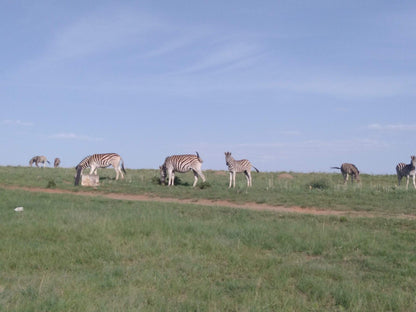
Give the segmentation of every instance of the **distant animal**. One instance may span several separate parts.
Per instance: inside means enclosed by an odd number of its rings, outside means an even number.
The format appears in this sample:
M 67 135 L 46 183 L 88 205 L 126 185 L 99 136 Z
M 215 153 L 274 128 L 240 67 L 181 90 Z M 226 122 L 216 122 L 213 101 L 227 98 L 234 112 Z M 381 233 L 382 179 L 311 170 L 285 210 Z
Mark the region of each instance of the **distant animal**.
M 104 154 L 96 154 L 90 155 L 84 158 L 75 168 L 77 172 L 75 179 L 75 185 L 79 185 L 80 179 L 83 169 L 90 168 L 90 174 L 97 174 L 97 168 L 105 168 L 111 166 L 113 166 L 116 172 L 116 180 L 118 180 L 120 174 L 122 179 L 124 178 L 123 172 L 126 173 L 124 166 L 124 162 L 120 155 L 113 153 L 106 153 Z
M 402 178 L 402 177 L 406 176 L 407 180 L 406 187 L 408 190 L 409 178 L 411 175 L 413 178 L 413 185 L 416 190 L 415 176 L 416 176 L 415 168 L 416 164 L 416 156 L 411 156 L 411 163 L 406 165 L 405 163 L 401 163 L 397 164 L 396 169 L 397 176 L 398 180 L 398 184 L 399 186 Z
M 235 181 L 236 173 L 241 173 L 242 171 L 245 175 L 247 180 L 247 186 L 251 188 L 252 184 L 251 169 L 253 168 L 258 172 L 260 171 L 259 170 L 251 164 L 249 160 L 245 159 L 240 160 L 236 160 L 231 156 L 231 152 L 225 152 L 225 158 L 226 164 L 230 173 L 230 179 L 229 188 L 231 188 L 232 184 L 234 188 L 235 186 Z
M 159 167 L 160 171 L 160 182 L 165 185 L 167 174 L 168 176 L 168 186 L 173 186 L 174 184 L 175 172 L 184 173 L 192 170 L 194 175 L 194 179 L 193 188 L 197 184 L 198 176 L 205 182 L 206 180 L 201 168 L 203 161 L 199 155 L 197 151 L 195 156 L 191 154 L 179 155 L 174 155 L 166 157 L 164 163 Z
M 54 163 L 54 168 L 56 168 L 60 165 L 61 161 L 60 158 L 55 158 Z
M 359 170 L 358 169 L 354 164 L 348 163 L 344 163 L 340 166 L 342 167 L 330 167 L 333 169 L 340 169 L 342 174 L 344 178 L 344 184 L 346 184 L 348 180 L 349 176 L 351 176 L 351 182 L 353 182 L 355 177 L 356 181 L 356 182 L 360 182 Z
M 29 164 L 32 168 L 33 163 L 35 163 L 36 167 L 39 167 L 38 164 L 42 164 L 43 162 L 43 167 L 45 167 L 47 161 L 48 165 L 49 164 L 51 163 L 47 160 L 46 156 L 35 156 L 31 158 L 29 162 Z

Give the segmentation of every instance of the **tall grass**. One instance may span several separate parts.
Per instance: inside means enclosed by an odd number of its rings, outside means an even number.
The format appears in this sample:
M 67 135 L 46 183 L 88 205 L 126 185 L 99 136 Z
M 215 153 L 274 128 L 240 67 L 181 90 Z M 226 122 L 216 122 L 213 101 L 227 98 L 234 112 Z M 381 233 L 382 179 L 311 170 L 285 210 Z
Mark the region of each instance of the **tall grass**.
M 255 212 L 216 207 L 167 203 L 138 202 L 109 200 L 101 198 L 32 193 L 0 189 L 0 311 L 414 311 L 416 307 L 415 295 L 416 261 L 414 244 L 416 236 L 416 224 L 410 220 L 320 217 Z M 17 206 L 24 206 L 24 212 L 18 213 L 12 209 Z

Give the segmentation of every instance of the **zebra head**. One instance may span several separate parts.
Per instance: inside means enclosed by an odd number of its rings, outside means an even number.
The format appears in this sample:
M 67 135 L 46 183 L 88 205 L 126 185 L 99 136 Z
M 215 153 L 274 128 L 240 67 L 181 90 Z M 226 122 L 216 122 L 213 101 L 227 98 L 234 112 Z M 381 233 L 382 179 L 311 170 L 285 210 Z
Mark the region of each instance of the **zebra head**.
M 225 152 L 225 155 L 226 165 L 229 166 L 229 161 L 233 159 L 231 155 L 231 152 Z
M 411 163 L 414 169 L 415 167 L 416 169 L 416 156 L 411 156 Z
M 166 165 L 164 164 L 159 167 L 160 171 L 160 183 L 164 185 L 165 185 L 166 181 L 167 174 L 166 169 Z

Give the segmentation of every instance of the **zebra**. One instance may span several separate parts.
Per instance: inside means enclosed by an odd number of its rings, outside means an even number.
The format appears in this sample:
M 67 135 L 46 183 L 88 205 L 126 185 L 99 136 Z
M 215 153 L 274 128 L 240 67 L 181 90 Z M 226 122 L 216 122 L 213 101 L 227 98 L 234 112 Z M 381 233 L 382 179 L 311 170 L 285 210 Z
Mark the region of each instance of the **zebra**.
M 356 181 L 356 182 L 360 182 L 359 170 L 358 169 L 354 164 L 348 163 L 344 163 L 340 166 L 342 167 L 331 167 L 331 169 L 340 169 L 342 174 L 344 178 L 344 184 L 346 184 L 348 180 L 348 177 L 351 176 L 351 182 L 353 183 L 355 177 Z
M 33 156 L 29 162 L 29 164 L 32 168 L 33 163 L 35 163 L 36 167 L 40 167 L 38 165 L 39 163 L 43 163 L 43 167 L 45 167 L 47 161 L 48 165 L 49 164 L 51 163 L 47 160 L 46 156 L 34 156 L 34 158 Z
M 118 180 L 120 173 L 122 180 L 124 177 L 123 172 L 126 174 L 124 167 L 124 162 L 121 156 L 115 153 L 107 153 L 103 154 L 96 154 L 90 155 L 84 158 L 75 168 L 77 172 L 75 179 L 75 185 L 79 185 L 80 177 L 82 174 L 83 169 L 90 167 L 90 174 L 97 174 L 97 168 L 104 168 L 108 167 L 112 165 L 116 172 L 116 180 Z M 121 169 L 119 168 L 121 163 Z
M 409 178 L 411 175 L 413 178 L 413 185 L 416 190 L 415 176 L 416 176 L 415 170 L 416 164 L 416 156 L 411 156 L 411 163 L 406 165 L 405 163 L 399 163 L 396 167 L 396 171 L 398 180 L 398 184 L 399 186 L 402 178 L 402 177 L 406 176 L 407 180 L 406 187 L 408 190 Z
M 60 158 L 55 158 L 54 163 L 54 168 L 57 168 L 60 164 L 61 161 Z
M 244 172 L 245 175 L 247 180 L 247 186 L 249 187 L 253 186 L 252 185 L 251 169 L 253 168 L 258 172 L 260 171 L 259 170 L 251 164 L 249 160 L 245 159 L 240 160 L 236 160 L 231 156 L 231 152 L 225 152 L 225 156 L 226 164 L 230 173 L 230 179 L 229 188 L 231 188 L 232 184 L 234 188 L 235 186 L 235 179 L 236 173 Z
M 197 184 L 198 176 L 201 177 L 203 182 L 207 180 L 202 172 L 201 167 L 203 161 L 199 155 L 197 151 L 195 156 L 191 154 L 179 155 L 174 155 L 166 157 L 164 163 L 159 167 L 160 171 L 160 182 L 165 185 L 166 179 L 167 174 L 168 176 L 168 186 L 174 186 L 175 172 L 184 173 L 192 170 L 194 175 L 194 179 L 193 188 Z

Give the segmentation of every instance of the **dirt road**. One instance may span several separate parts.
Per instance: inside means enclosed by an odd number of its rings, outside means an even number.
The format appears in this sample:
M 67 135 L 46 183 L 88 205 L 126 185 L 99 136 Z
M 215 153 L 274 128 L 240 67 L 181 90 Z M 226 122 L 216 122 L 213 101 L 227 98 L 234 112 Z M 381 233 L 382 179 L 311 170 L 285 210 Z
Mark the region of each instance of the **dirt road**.
M 57 194 L 68 194 L 76 196 L 84 196 L 99 197 L 118 200 L 122 200 L 148 202 L 153 202 L 174 203 L 200 205 L 205 206 L 228 207 L 238 209 L 245 209 L 259 211 L 268 211 L 280 213 L 293 213 L 328 216 L 342 216 L 357 217 L 372 218 L 377 217 L 401 219 L 408 219 L 415 220 L 416 216 L 404 214 L 396 215 L 391 215 L 384 213 L 371 212 L 353 211 L 341 211 L 328 209 L 308 208 L 304 208 L 297 206 L 286 207 L 284 206 L 276 206 L 265 204 L 250 203 L 240 204 L 221 200 L 191 199 L 187 199 L 167 198 L 154 196 L 129 194 L 114 193 L 84 192 L 74 192 L 69 190 L 26 187 L 0 185 L 0 188 L 14 190 L 22 190 L 30 192 Z

